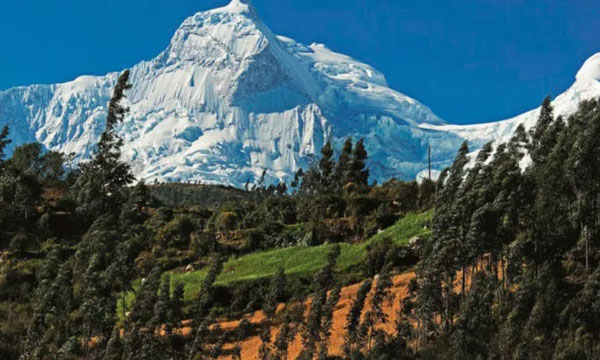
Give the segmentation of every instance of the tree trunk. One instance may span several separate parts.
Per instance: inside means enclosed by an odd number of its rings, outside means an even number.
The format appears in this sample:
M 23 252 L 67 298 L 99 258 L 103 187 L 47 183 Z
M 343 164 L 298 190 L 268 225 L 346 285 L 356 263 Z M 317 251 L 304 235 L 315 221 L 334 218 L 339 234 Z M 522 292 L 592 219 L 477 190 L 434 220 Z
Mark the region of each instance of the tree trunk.
M 466 266 L 463 266 L 462 271 L 462 294 L 463 302 L 465 301 L 466 293 L 465 295 L 466 287 Z

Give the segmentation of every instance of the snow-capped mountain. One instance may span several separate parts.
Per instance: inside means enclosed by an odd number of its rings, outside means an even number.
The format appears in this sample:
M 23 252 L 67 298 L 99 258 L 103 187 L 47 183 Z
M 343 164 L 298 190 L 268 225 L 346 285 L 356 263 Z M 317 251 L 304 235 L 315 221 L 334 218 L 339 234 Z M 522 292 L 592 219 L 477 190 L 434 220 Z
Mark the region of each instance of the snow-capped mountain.
M 118 129 L 125 141 L 124 156 L 132 164 L 136 177 L 147 180 L 174 181 L 198 180 L 239 186 L 258 177 L 266 170 L 269 180 L 289 180 L 298 169 L 307 167 L 327 139 L 332 139 L 338 149 L 346 137 L 365 138 L 372 178 L 382 180 L 392 177 L 412 179 L 427 166 L 427 146 L 431 143 L 433 150 L 433 167 L 438 170 L 450 163 L 462 141 L 467 138 L 476 147 L 491 139 L 505 139 L 521 121 L 529 126 L 535 122 L 536 110 L 513 119 L 491 124 L 460 126 L 446 124 L 427 107 L 412 98 L 389 88 L 383 75 L 370 66 L 330 50 L 322 44 L 303 45 L 291 39 L 274 35 L 259 18 L 252 6 L 241 0 L 233 0 L 228 6 L 196 14 L 184 21 L 165 50 L 154 59 L 132 66 L 130 81 L 134 87 L 126 94 L 131 112 Z M 19 87 L 0 92 L 0 125 L 9 124 L 14 145 L 37 140 L 47 148 L 75 154 L 80 161 L 89 157 L 105 125 L 106 110 L 118 72 L 101 77 L 83 76 L 69 83 Z M 556 99 L 557 114 L 572 112 L 580 99 L 600 96 L 600 53 L 586 62 L 572 88 Z

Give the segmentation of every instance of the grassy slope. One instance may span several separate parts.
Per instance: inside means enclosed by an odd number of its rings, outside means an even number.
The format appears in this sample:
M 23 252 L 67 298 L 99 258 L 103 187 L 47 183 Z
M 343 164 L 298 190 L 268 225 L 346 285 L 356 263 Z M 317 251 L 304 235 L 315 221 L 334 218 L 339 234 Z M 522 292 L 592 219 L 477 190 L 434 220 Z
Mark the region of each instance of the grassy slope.
M 222 273 L 217 280 L 217 285 L 226 285 L 239 282 L 256 280 L 273 276 L 280 266 L 284 268 L 288 276 L 309 277 L 320 269 L 325 263 L 326 254 L 335 245 L 329 244 L 313 247 L 299 246 L 281 249 L 276 249 L 249 254 L 226 262 Z M 365 256 L 368 245 L 385 237 L 390 237 L 397 245 L 406 245 L 412 236 L 422 236 L 428 234 L 433 212 L 429 211 L 421 214 L 410 213 L 393 225 L 364 242 L 357 244 L 341 244 L 341 254 L 338 260 L 338 271 L 343 273 L 350 272 L 358 267 Z M 185 286 L 185 296 L 188 300 L 193 298 L 198 291 L 207 270 L 200 270 L 195 272 L 185 273 L 171 273 L 171 279 L 172 283 L 184 282 Z

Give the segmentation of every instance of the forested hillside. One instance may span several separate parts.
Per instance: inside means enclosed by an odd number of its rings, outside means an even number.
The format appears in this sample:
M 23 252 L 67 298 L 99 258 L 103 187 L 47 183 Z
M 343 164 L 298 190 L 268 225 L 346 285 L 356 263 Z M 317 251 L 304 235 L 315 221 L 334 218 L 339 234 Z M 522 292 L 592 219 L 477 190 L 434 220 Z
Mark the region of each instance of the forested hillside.
M 263 359 L 599 359 L 600 355 L 600 250 L 598 246 L 600 171 L 600 104 L 596 101 L 582 101 L 578 112 L 566 119 L 554 118 L 549 99 L 544 102 L 537 126 L 529 133 L 520 127 L 507 144 L 488 144 L 471 160 L 467 143 L 461 147 L 452 166 L 436 181 L 370 183 L 363 140 L 348 138 L 337 156 L 330 142 L 324 145 L 319 161 L 297 173 L 293 183 L 267 184 L 264 177 L 239 189 L 198 184 L 146 184 L 135 181 L 129 165 L 121 160 L 123 141 L 114 131 L 129 110 L 121 104 L 129 88 L 129 71 L 122 74 L 111 98 L 106 126 L 91 161 L 74 166 L 67 155 L 44 151 L 40 144 L 19 145 L 8 159 L 3 153 L 11 138 L 7 127 L 0 134 L 0 350 L 1 359 L 197 359 L 242 358 L 245 353 Z
M 567 119 L 553 117 L 550 100 L 546 98 L 536 127 L 529 134 L 519 128 L 510 142 L 493 147 L 488 145 L 479 153 L 473 167 L 466 170 L 468 148 L 466 144 L 460 149 L 453 165 L 440 177 L 432 236 L 418 268 L 418 279 L 414 282 L 411 296 L 405 300 L 406 322 L 417 325 L 408 329 L 405 336 L 421 357 L 434 357 L 442 351 L 456 359 L 600 359 L 600 275 L 598 239 L 600 219 L 598 210 L 600 182 L 600 104 L 596 101 L 583 101 L 575 114 Z M 520 165 L 530 163 L 524 172 Z

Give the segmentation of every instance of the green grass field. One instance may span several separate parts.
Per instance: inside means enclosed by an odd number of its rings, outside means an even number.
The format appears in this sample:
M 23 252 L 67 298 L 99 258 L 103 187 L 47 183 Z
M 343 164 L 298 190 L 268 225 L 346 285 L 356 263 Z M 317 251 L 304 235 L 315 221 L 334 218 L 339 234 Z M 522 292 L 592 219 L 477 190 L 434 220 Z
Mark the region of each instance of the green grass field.
M 284 268 L 287 276 L 294 277 L 309 277 L 318 271 L 326 263 L 326 255 L 334 245 L 332 243 L 314 247 L 300 246 L 258 252 L 230 259 L 224 264 L 223 271 L 217 280 L 217 285 L 226 286 L 233 283 L 263 279 L 273 276 L 280 267 Z M 388 228 L 364 242 L 357 244 L 340 244 L 341 252 L 338 262 L 337 271 L 342 273 L 351 271 L 359 266 L 364 258 L 368 245 L 385 237 L 389 237 L 396 245 L 406 245 L 412 236 L 422 236 L 428 234 L 433 213 L 432 210 L 421 214 L 410 213 Z M 186 301 L 194 298 L 199 289 L 206 272 L 206 268 L 198 271 L 187 273 L 170 273 L 172 285 L 182 281 L 185 285 L 185 295 Z
M 258 252 L 230 259 L 224 264 L 223 271 L 217 279 L 216 285 L 226 286 L 235 283 L 258 280 L 272 277 L 280 267 L 284 268 L 287 276 L 309 278 L 325 265 L 327 254 L 334 245 L 330 244 L 312 247 L 300 246 Z M 368 245 L 387 237 L 391 238 L 393 243 L 399 245 L 406 245 L 413 236 L 423 236 L 429 233 L 433 212 L 432 210 L 422 213 L 409 213 L 393 225 L 378 234 L 359 244 L 340 243 L 341 252 L 337 265 L 337 273 L 348 274 L 356 271 L 365 257 Z M 190 301 L 196 297 L 208 269 L 202 269 L 197 271 L 185 273 L 166 272 L 163 277 L 170 276 L 171 287 L 180 282 L 184 283 L 185 300 Z M 134 292 L 129 292 L 125 300 L 129 307 L 133 302 L 135 296 Z M 140 279 L 133 284 L 134 289 L 138 289 L 140 285 Z M 117 314 L 121 314 L 121 305 L 119 301 Z

